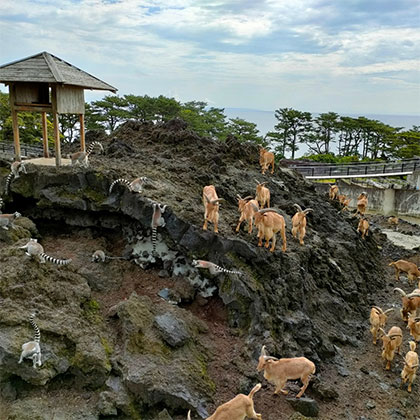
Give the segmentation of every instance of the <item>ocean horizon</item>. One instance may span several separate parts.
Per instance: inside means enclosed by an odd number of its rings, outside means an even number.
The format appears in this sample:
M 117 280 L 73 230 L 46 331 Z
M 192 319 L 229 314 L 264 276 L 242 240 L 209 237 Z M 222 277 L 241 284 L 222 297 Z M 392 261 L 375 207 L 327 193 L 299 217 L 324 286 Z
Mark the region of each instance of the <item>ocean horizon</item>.
M 276 119 L 274 115 L 275 111 L 268 111 L 255 109 L 241 108 L 225 108 L 224 111 L 228 118 L 241 118 L 256 124 L 258 129 L 263 136 L 268 132 L 273 130 L 278 121 Z M 342 116 L 346 116 L 355 118 L 363 116 L 369 119 L 381 121 L 382 122 L 393 127 L 402 127 L 407 130 L 412 128 L 414 124 L 420 126 L 420 115 L 403 115 L 381 114 L 342 114 L 336 113 Z M 312 116 L 317 116 L 321 114 L 313 112 Z

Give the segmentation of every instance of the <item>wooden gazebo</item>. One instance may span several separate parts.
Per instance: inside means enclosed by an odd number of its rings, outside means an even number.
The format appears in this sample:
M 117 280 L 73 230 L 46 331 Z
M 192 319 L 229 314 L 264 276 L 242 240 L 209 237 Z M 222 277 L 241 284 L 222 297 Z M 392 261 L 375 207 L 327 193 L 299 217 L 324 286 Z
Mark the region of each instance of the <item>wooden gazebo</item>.
M 32 56 L 0 66 L 0 82 L 9 86 L 9 94 L 12 117 L 15 153 L 15 159 L 21 161 L 18 120 L 18 112 L 23 111 L 38 112 L 42 114 L 44 158 L 48 158 L 47 113 L 51 113 L 53 118 L 55 149 L 55 158 L 57 167 L 61 165 L 61 152 L 58 119 L 58 114 L 79 114 L 81 150 L 85 150 L 84 116 L 85 110 L 84 89 L 99 90 L 107 90 L 114 93 L 118 90 L 112 86 L 47 52 L 43 52 Z

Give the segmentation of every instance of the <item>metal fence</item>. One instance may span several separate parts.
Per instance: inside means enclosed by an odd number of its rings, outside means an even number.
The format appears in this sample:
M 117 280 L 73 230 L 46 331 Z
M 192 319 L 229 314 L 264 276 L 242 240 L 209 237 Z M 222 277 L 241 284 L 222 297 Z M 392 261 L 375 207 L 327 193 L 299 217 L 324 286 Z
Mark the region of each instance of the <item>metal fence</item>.
M 397 162 L 379 163 L 361 163 L 345 165 L 336 165 L 332 164 L 326 165 L 310 165 L 306 166 L 296 165 L 291 165 L 290 168 L 300 172 L 303 176 L 312 178 L 323 177 L 352 177 L 359 176 L 363 177 L 370 176 L 383 176 L 387 174 L 402 174 L 408 174 L 420 169 L 420 159 L 414 159 Z

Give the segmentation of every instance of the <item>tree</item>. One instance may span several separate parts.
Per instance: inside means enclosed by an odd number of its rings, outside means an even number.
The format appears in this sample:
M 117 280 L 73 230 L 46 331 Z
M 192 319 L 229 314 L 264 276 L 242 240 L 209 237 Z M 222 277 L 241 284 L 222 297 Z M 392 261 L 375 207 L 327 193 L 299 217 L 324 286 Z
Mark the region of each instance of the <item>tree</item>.
M 91 111 L 95 118 L 95 124 L 98 124 L 107 130 L 111 133 L 114 131 L 121 122 L 129 118 L 129 114 L 126 109 L 127 105 L 126 99 L 118 96 L 119 95 L 107 95 L 101 100 L 95 101 L 91 103 Z
M 234 118 L 229 120 L 228 127 L 227 127 L 229 132 L 237 137 L 240 142 L 244 142 L 248 141 L 253 142 L 259 144 L 263 144 L 263 138 L 259 135 L 259 131 L 256 124 L 245 120 L 240 118 Z
M 315 153 L 322 154 L 329 154 L 331 145 L 335 140 L 335 135 L 338 131 L 338 121 L 339 115 L 333 112 L 323 113 L 314 119 L 314 123 L 313 130 L 308 132 L 304 137 L 304 142 L 308 145 L 309 149 Z
M 59 122 L 60 130 L 66 142 L 72 143 L 75 139 L 78 133 L 80 132 L 79 127 L 79 116 L 74 114 L 59 114 L 58 118 Z
M 286 151 L 290 151 L 292 154 L 291 158 L 294 159 L 295 153 L 298 149 L 298 142 L 304 142 L 304 135 L 306 131 L 310 130 L 312 117 L 310 113 L 298 111 L 291 108 L 283 108 L 275 111 L 275 116 L 279 123 L 275 126 L 275 130 L 284 136 L 282 142 L 283 148 L 282 153 L 284 156 Z

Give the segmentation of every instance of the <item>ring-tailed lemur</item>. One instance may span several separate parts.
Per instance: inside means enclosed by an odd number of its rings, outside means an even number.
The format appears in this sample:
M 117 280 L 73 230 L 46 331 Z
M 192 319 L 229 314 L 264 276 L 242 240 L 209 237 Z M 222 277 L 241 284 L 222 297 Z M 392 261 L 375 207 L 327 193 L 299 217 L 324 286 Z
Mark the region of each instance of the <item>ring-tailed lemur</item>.
M 33 363 L 33 368 L 36 368 L 36 365 L 41 366 L 41 360 L 40 337 L 40 331 L 38 327 L 34 321 L 35 314 L 31 314 L 29 320 L 35 332 L 34 340 L 27 342 L 22 345 L 22 351 L 18 362 L 19 364 L 26 358 L 32 359 Z
M 38 257 L 40 263 L 44 263 L 48 261 L 58 265 L 66 265 L 70 263 L 73 259 L 58 259 L 45 254 L 42 245 L 37 242 L 37 239 L 33 239 L 31 238 L 27 244 L 18 249 L 26 249 L 26 255 L 36 257 Z
M 106 255 L 104 251 L 100 250 L 96 250 L 92 255 L 91 261 L 94 262 L 105 262 L 106 259 L 127 259 L 124 257 L 114 257 Z
M 0 196 L 0 214 L 3 212 L 1 210 L 4 204 L 4 202 L 2 198 Z
M 17 218 L 21 217 L 21 214 L 17 212 L 16 212 L 12 214 L 0 214 L 0 227 L 1 227 L 6 230 L 10 229 L 9 228 L 9 226 L 13 228 L 15 228 L 14 222 Z
M 165 225 L 165 221 L 162 215 L 167 207 L 168 206 L 157 203 L 153 203 L 153 212 L 151 225 L 152 231 L 152 239 L 153 253 L 157 252 L 156 251 L 157 233 L 157 228 L 160 227 L 164 227 Z
M 196 268 L 204 268 L 209 270 L 210 274 L 215 275 L 222 273 L 229 273 L 234 274 L 243 275 L 243 273 L 239 271 L 236 271 L 228 270 L 213 263 L 208 261 L 200 260 L 193 260 L 192 262 L 192 266 Z
M 84 165 L 87 168 L 89 164 L 88 159 L 89 156 L 97 145 L 103 154 L 104 150 L 102 144 L 96 141 L 95 141 L 91 143 L 86 151 L 81 151 L 68 155 L 68 158 L 72 159 L 71 160 L 71 164 L 72 166 L 76 164 Z
M 27 174 L 26 168 L 23 162 L 16 161 L 11 164 L 11 171 L 7 177 L 6 179 L 5 186 L 5 194 L 8 194 L 10 186 L 11 183 L 13 179 L 16 179 L 20 177 L 20 173 L 22 172 L 26 174 Z
M 143 185 L 146 183 L 147 179 L 146 177 L 140 177 L 135 179 L 131 182 L 123 178 L 118 179 L 112 182 L 109 189 L 109 194 L 111 194 L 113 187 L 117 184 L 121 184 L 126 185 L 129 190 L 133 192 L 141 193 L 143 190 Z

